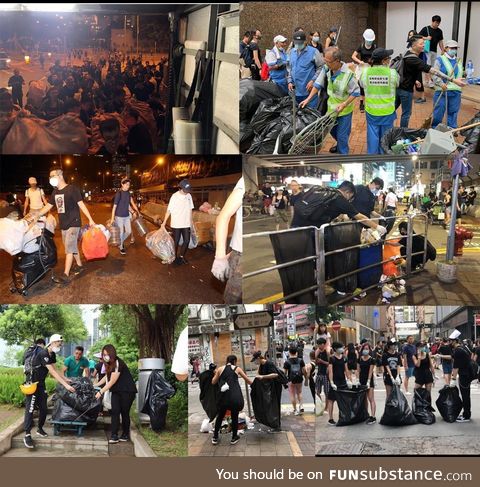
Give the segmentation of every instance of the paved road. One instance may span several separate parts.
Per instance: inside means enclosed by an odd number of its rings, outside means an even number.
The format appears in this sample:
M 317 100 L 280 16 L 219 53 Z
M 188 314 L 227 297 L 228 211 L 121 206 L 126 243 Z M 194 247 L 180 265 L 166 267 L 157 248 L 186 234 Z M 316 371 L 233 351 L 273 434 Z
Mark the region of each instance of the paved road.
M 327 424 L 328 418 L 326 412 L 321 416 L 317 416 L 316 425 L 316 449 L 317 455 L 412 455 L 420 454 L 425 455 L 478 455 L 480 451 L 478 439 L 480 432 L 480 388 L 475 381 L 471 386 L 472 412 L 472 420 L 468 423 L 448 423 L 443 420 L 438 412 L 435 412 L 436 422 L 432 425 L 419 424 L 401 427 L 391 427 L 380 425 L 379 422 L 384 410 L 386 395 L 382 378 L 376 378 L 375 395 L 377 407 L 377 424 L 369 425 L 362 423 L 354 425 L 341 427 L 332 427 Z M 435 409 L 435 402 L 438 396 L 438 392 L 444 385 L 441 371 L 437 370 L 436 374 L 438 378 L 432 391 L 432 404 Z M 334 419 L 338 419 L 338 410 L 335 404 L 334 409 Z M 406 396 L 411 405 L 413 394 Z M 410 383 L 410 394 L 413 390 Z
M 458 258 L 458 282 L 453 285 L 441 283 L 436 276 L 436 264 L 428 261 L 425 271 L 408 279 L 407 284 L 407 293 L 391 301 L 397 304 L 457 304 L 472 305 L 477 304 L 480 299 L 480 288 L 474 284 L 480 279 L 480 222 L 469 217 L 463 217 L 463 226 L 473 231 L 475 239 L 466 243 L 463 257 Z M 280 298 L 283 294 L 280 280 L 277 270 L 244 280 L 244 296 L 245 302 L 254 302 L 265 303 Z M 260 237 L 244 239 L 243 269 L 244 273 L 271 266 L 276 263 L 269 237 Z M 274 231 L 276 227 L 274 217 L 253 215 L 244 221 L 244 234 Z M 447 231 L 439 224 L 429 226 L 428 233 L 428 238 L 437 249 L 438 258 L 442 258 L 445 254 L 447 235 Z M 367 296 L 356 304 L 369 305 L 380 304 L 382 299 L 381 291 L 375 289 L 368 292 Z M 335 292 L 329 296 L 331 303 L 340 298 Z M 420 233 L 423 229 L 421 225 L 415 224 L 415 230 Z M 389 236 L 396 235 L 394 230 Z
M 11 294 L 9 290 L 11 278 L 12 257 L 3 251 L 0 252 L 0 302 L 28 304 L 39 303 L 109 304 L 161 303 L 167 304 L 184 303 L 223 303 L 223 285 L 212 276 L 210 271 L 214 256 L 214 252 L 202 247 L 190 251 L 187 255 L 190 264 L 178 267 L 163 264 L 145 247 L 145 239 L 137 237 L 134 245 L 127 247 L 127 256 L 122 256 L 117 248 L 111 247 L 109 256 L 105 260 L 86 262 L 86 272 L 76 278 L 66 287 L 60 287 L 52 282 L 48 276 L 32 287 L 27 297 Z M 105 223 L 110 217 L 110 206 L 106 204 L 90 204 L 89 209 L 96 223 Z M 64 263 L 63 245 L 61 241 L 60 232 L 57 230 L 55 239 L 60 259 L 54 272 L 62 272 Z M 149 224 L 151 230 L 157 228 Z

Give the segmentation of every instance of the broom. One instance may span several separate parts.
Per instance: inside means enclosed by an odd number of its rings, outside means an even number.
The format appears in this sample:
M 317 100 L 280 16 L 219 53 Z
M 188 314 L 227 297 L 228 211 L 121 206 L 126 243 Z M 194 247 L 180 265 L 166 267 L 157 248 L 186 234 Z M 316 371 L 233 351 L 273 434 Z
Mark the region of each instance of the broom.
M 433 116 L 435 110 L 439 102 L 443 95 L 444 93 L 446 98 L 447 98 L 447 93 L 446 91 L 441 93 L 439 97 L 437 99 L 434 105 L 431 113 L 429 117 L 425 118 L 423 123 L 421 127 L 419 128 L 423 129 L 427 129 L 427 130 L 431 128 Z

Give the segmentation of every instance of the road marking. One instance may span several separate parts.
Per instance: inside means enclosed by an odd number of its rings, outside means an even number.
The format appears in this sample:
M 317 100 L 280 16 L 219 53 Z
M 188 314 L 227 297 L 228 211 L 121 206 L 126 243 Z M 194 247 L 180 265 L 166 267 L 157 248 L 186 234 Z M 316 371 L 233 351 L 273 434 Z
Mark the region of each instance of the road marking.
M 300 448 L 293 432 L 289 431 L 287 433 L 287 437 L 294 457 L 299 457 L 303 456 L 303 454 Z
M 274 300 L 275 300 L 279 299 L 283 297 L 283 293 L 278 293 L 278 294 L 267 297 L 260 300 L 255 301 L 254 304 L 267 304 Z

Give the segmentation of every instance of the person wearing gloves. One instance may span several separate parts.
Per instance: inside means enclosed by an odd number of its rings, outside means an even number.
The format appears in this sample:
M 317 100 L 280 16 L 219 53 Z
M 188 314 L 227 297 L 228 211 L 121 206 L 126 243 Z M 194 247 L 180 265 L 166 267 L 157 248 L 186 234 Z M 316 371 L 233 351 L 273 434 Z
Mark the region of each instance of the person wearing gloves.
M 430 392 L 434 383 L 435 372 L 434 363 L 429 353 L 427 344 L 424 342 L 420 342 L 416 344 L 417 354 L 412 357 L 415 367 L 414 375 L 415 377 L 415 382 L 414 389 L 424 388 Z
M 117 354 L 115 346 L 108 344 L 103 347 L 101 352 L 106 374 L 96 385 L 101 388 L 95 396 L 97 400 L 102 398 L 107 391 L 111 391 L 111 437 L 109 441 L 110 444 L 129 441 L 130 437 L 130 410 L 137 393 L 137 388 L 127 365 Z M 122 435 L 118 436 L 121 417 Z
M 344 345 L 340 342 L 335 342 L 332 344 L 333 354 L 329 360 L 328 372 L 329 386 L 329 390 L 327 398 L 327 411 L 329 416 L 328 425 L 335 427 L 336 423 L 333 417 L 333 408 L 335 400 L 335 391 L 346 388 L 351 389 L 353 385 L 351 378 L 351 373 L 348 368 Z
M 365 67 L 363 70 L 359 80 L 359 84 L 365 96 L 365 106 L 367 126 L 367 154 L 382 154 L 381 140 L 384 134 L 393 127 L 396 116 L 396 91 L 399 85 L 400 79 L 399 75 L 397 71 L 389 67 L 390 59 L 394 51 L 381 48 L 377 48 L 372 53 L 370 61 L 371 66 Z
M 458 128 L 458 123 L 457 118 L 461 105 L 462 87 L 452 82 L 445 82 L 441 77 L 434 75 L 432 78 L 435 90 L 433 101 L 434 108 L 432 122 L 432 128 L 436 128 L 442 121 L 444 116 L 445 110 L 447 111 L 447 126 L 453 128 Z M 463 68 L 461 60 L 458 57 L 458 41 L 450 40 L 445 43 L 445 52 L 435 60 L 434 68 L 450 77 L 460 80 L 463 78 Z
M 215 238 L 216 246 L 215 259 L 212 266 L 211 272 L 220 281 L 227 281 L 224 293 L 224 302 L 228 304 L 240 304 L 242 301 L 242 284 L 241 259 L 243 247 L 242 240 L 242 223 L 243 219 L 242 210 L 243 196 L 245 192 L 244 178 L 243 177 L 238 180 L 236 185 L 216 219 Z M 227 244 L 229 223 L 234 214 L 235 216 L 235 223 L 230 244 L 231 252 L 227 254 Z
M 192 221 L 192 211 L 194 206 L 191 194 L 191 185 L 187 179 L 183 179 L 179 184 L 179 190 L 171 196 L 167 209 L 164 220 L 161 225 L 161 229 L 165 231 L 167 222 L 171 216 L 171 221 L 170 225 L 173 230 L 174 243 L 176 251 L 175 265 L 189 264 L 185 257 L 190 241 Z M 182 245 L 179 244 L 180 238 L 184 239 Z
M 316 93 L 312 96 L 313 86 L 322 69 L 324 62 L 322 54 L 315 48 L 307 44 L 306 35 L 305 31 L 298 31 L 293 34 L 293 41 L 294 45 L 289 54 L 287 70 L 288 89 L 291 93 L 294 89 L 296 100 L 299 104 L 308 98 L 308 103 L 301 104 L 302 107 L 307 106 L 314 108 L 316 107 L 318 100 Z
M 382 358 L 382 365 L 384 370 L 383 377 L 384 383 L 386 390 L 386 397 L 388 398 L 395 383 L 399 387 L 402 383 L 401 377 L 399 372 L 399 368 L 402 364 L 400 355 L 397 348 L 397 344 L 393 341 L 388 341 L 385 348 Z
M 36 409 L 38 409 L 37 436 L 44 438 L 48 436 L 43 429 L 47 416 L 47 404 L 48 396 L 45 383 L 46 379 L 49 374 L 59 383 L 63 385 L 69 392 L 75 392 L 75 389 L 69 384 L 69 380 L 62 375 L 55 367 L 56 359 L 56 354 L 60 352 L 63 341 L 63 337 L 58 334 L 53 334 L 46 345 L 45 339 L 38 339 L 35 343 L 36 347 L 31 358 L 26 360 L 24 364 L 27 382 L 32 384 L 36 383 L 36 388 L 34 392 L 25 396 L 24 431 L 25 431 L 24 442 L 25 447 L 32 450 L 35 446 L 31 436 L 31 431 L 34 424 L 33 416 Z
M 456 330 L 450 335 L 453 352 L 453 362 L 452 377 L 450 383 L 450 387 L 454 387 L 459 386 L 461 396 L 463 405 L 463 413 L 457 417 L 456 422 L 464 423 L 465 422 L 470 422 L 471 418 L 471 383 L 473 379 L 471 375 L 471 352 L 460 341 L 460 332 Z
M 299 107 L 302 108 L 310 104 L 313 99 L 316 99 L 317 93 L 322 89 L 327 89 L 328 97 L 327 107 L 328 113 L 336 113 L 337 117 L 337 122 L 331 131 L 331 134 L 338 144 L 330 149 L 330 153 L 349 154 L 349 141 L 352 125 L 352 115 L 354 108 L 354 100 L 360 96 L 360 91 L 359 86 L 354 74 L 342 59 L 342 51 L 336 47 L 331 47 L 325 50 L 325 59 L 326 67 L 320 70 L 320 73 L 312 85 L 313 86 L 307 98 L 300 103 Z
M 51 277 L 54 282 L 65 285 L 70 283 L 70 272 L 72 271 L 74 275 L 80 274 L 84 269 L 81 259 L 78 247 L 78 241 L 81 225 L 81 219 L 80 210 L 88 220 L 90 226 L 94 226 L 95 222 L 91 216 L 89 211 L 84 202 L 81 192 L 79 188 L 66 182 L 64 178 L 63 170 L 55 168 L 50 171 L 50 184 L 54 189 L 47 204 L 33 218 L 34 223 L 41 217 L 47 214 L 52 208 L 56 207 L 59 219 L 60 227 L 66 256 L 65 260 L 63 276 Z
M 268 65 L 270 80 L 280 88 L 284 95 L 288 95 L 287 70 L 287 57 L 286 50 L 287 38 L 281 35 L 277 35 L 273 40 L 274 44 L 273 48 L 266 51 L 265 61 Z
M 366 341 L 360 348 L 360 355 L 358 360 L 359 368 L 359 384 L 368 388 L 367 395 L 367 401 L 370 405 L 371 414 L 367 419 L 366 424 L 371 425 L 376 423 L 376 405 L 374 393 L 374 381 L 373 377 L 375 368 L 375 360 L 372 355 L 373 351 L 371 345 Z
M 374 42 L 376 37 L 375 32 L 371 29 L 366 29 L 363 34 L 363 40 L 359 47 L 354 52 L 352 55 L 352 59 L 357 65 L 357 80 L 361 78 L 364 69 L 368 67 L 373 53 L 377 47 Z M 360 84 L 360 112 L 364 114 L 365 108 L 365 92 Z

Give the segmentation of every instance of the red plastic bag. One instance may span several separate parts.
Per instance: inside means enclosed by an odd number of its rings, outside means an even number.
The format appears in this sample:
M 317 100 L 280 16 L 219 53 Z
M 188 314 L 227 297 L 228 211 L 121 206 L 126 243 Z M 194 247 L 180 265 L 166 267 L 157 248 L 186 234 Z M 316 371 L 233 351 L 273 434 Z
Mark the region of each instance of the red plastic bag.
M 262 81 L 266 81 L 268 80 L 270 76 L 269 72 L 269 68 L 266 62 L 264 62 L 262 63 L 261 74 L 261 79 Z
M 102 259 L 106 258 L 109 252 L 108 242 L 104 234 L 100 228 L 95 226 L 90 228 L 83 234 L 82 241 L 82 250 L 84 255 L 87 260 L 95 260 Z

